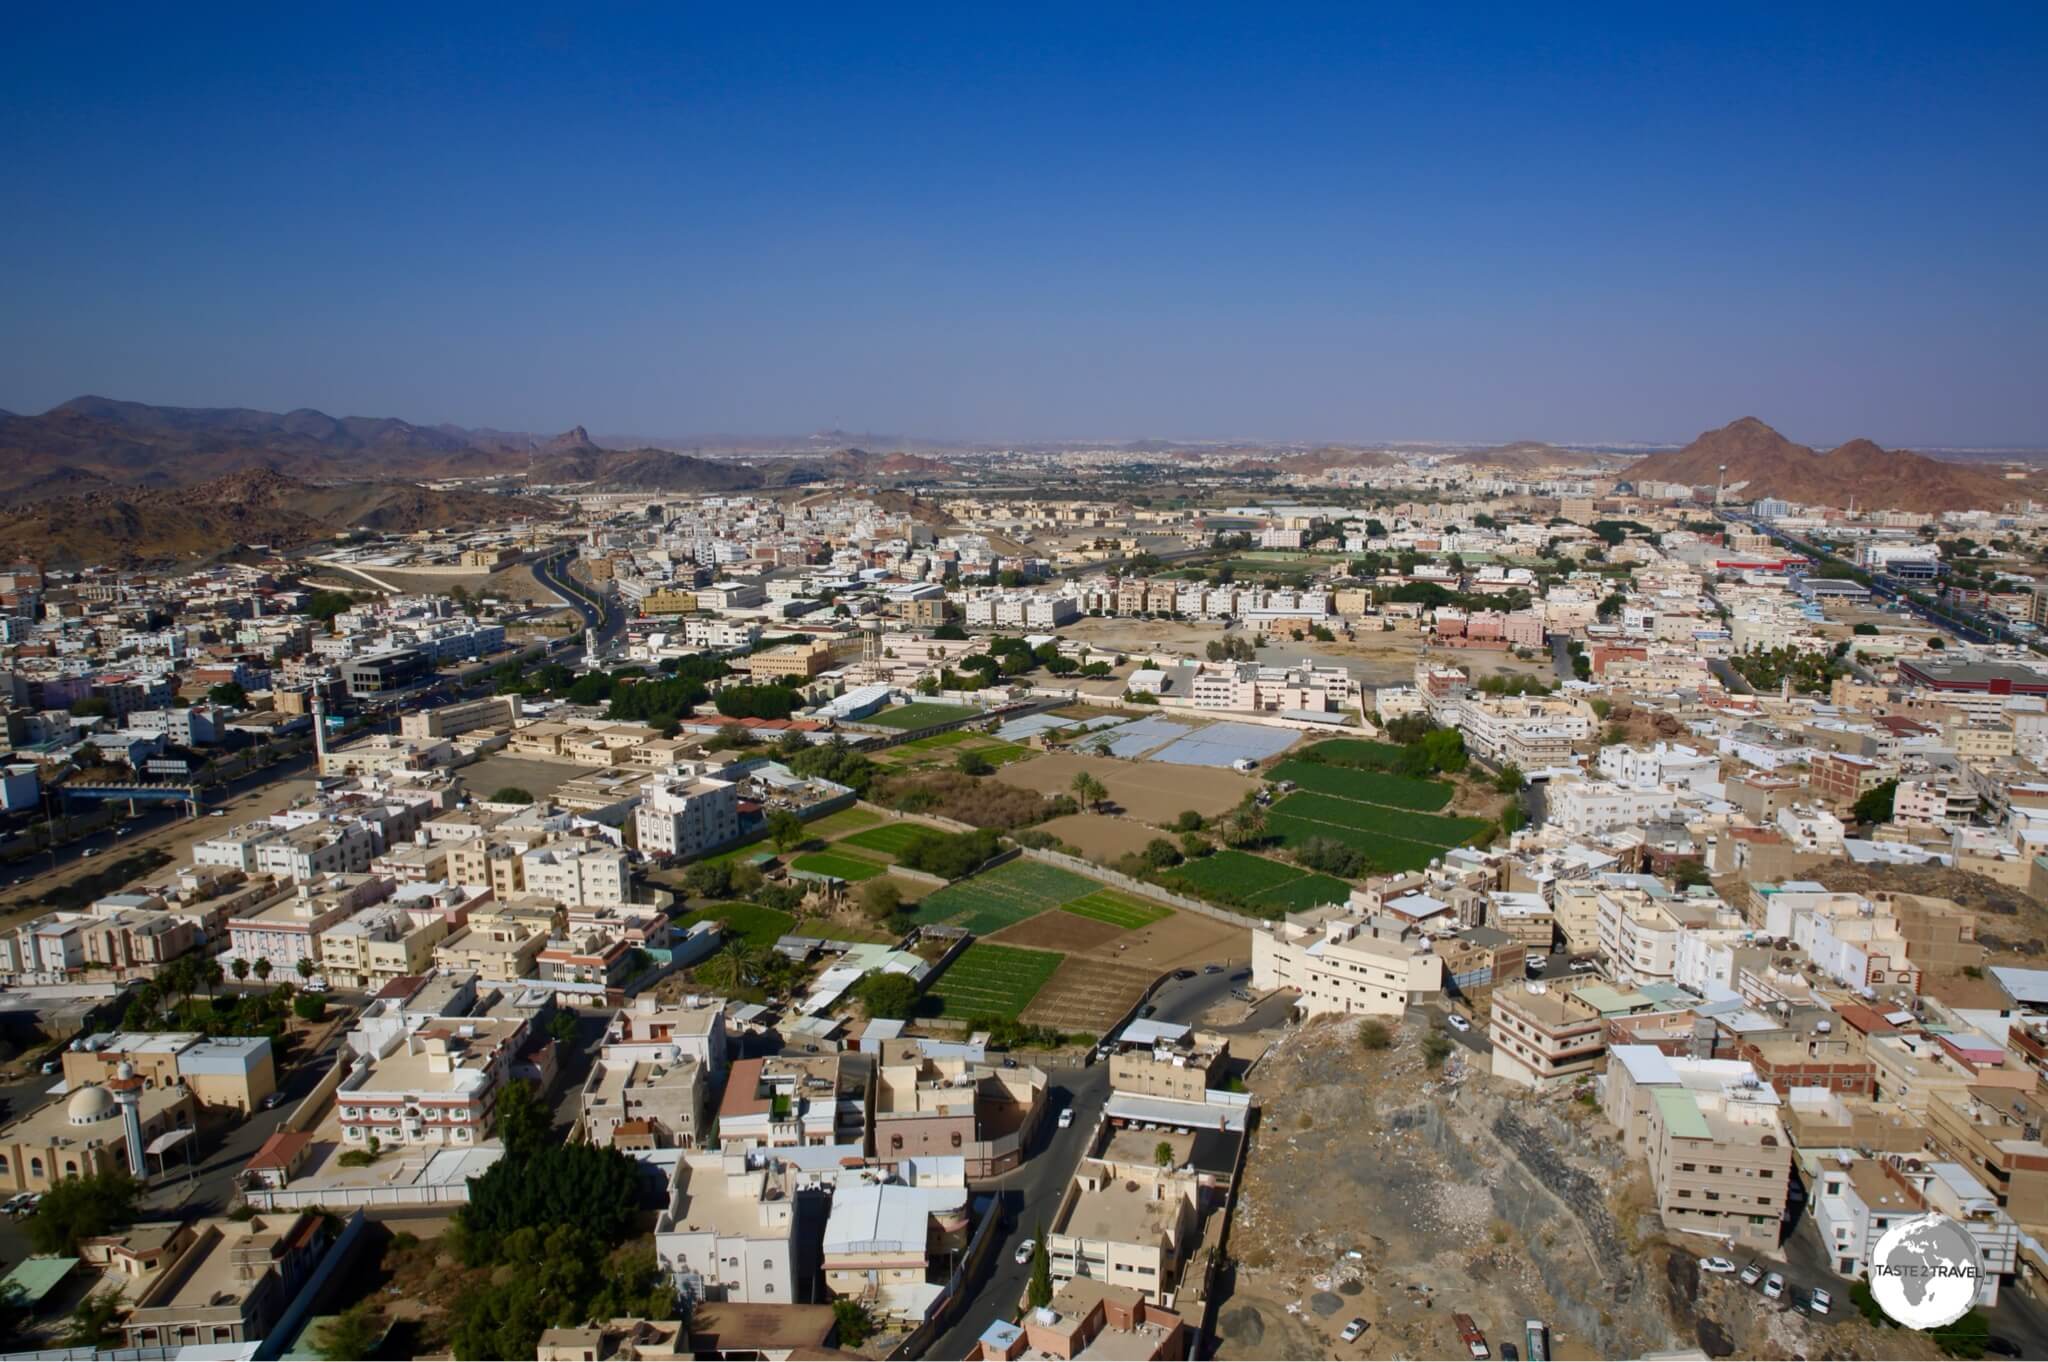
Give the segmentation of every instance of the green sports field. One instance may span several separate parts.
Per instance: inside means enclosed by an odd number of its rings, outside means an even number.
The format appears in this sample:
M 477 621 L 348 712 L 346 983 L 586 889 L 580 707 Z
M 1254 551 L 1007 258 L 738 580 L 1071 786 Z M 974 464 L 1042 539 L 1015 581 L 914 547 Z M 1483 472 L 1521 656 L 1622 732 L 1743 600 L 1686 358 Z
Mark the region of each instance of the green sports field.
M 850 882 L 859 882 L 883 873 L 885 867 L 868 859 L 829 852 L 813 852 L 797 856 L 791 863 L 792 869 L 833 877 Z
M 887 709 L 870 716 L 860 722 L 897 729 L 916 729 L 940 723 L 974 717 L 979 711 L 967 707 L 920 701 Z
M 940 1001 L 941 1015 L 958 1018 L 994 1015 L 1013 1020 L 1025 1009 L 1066 958 L 1060 953 L 974 942 L 926 990 Z
M 1061 911 L 1103 922 L 1126 929 L 1134 929 L 1171 917 L 1172 909 L 1108 889 L 1103 889 L 1059 906 Z

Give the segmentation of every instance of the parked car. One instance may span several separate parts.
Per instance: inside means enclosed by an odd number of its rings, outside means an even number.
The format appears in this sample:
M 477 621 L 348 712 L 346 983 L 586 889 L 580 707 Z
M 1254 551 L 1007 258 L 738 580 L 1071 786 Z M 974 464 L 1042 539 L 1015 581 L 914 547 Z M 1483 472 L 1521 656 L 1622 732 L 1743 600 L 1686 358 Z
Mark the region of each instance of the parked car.
M 273 1091 L 262 1100 L 261 1107 L 265 1110 L 270 1110 L 282 1105 L 286 1099 L 284 1094 L 280 1091 Z
M 1468 1032 L 1472 1028 L 1470 1023 L 1463 1015 L 1452 1013 L 1447 1016 L 1447 1024 L 1453 1029 L 1460 1032 Z
M 1737 1266 L 1729 1258 L 1717 1257 L 1704 1257 L 1700 1259 L 1700 1266 L 1703 1271 L 1719 1274 L 1734 1274 L 1737 1270 Z
M 223 810 L 214 810 L 209 813 L 209 817 L 216 818 L 224 818 L 227 813 Z
M 1809 1297 L 1809 1307 L 1813 1313 L 1823 1315 L 1830 1314 L 1832 1301 L 1831 1293 L 1822 1288 L 1814 1288 Z
M 1209 975 L 1217 974 L 1222 972 L 1222 966 L 1212 963 L 1203 966 L 1202 974 Z
M 1231 990 L 1230 995 L 1233 999 L 1249 1003 L 1254 1001 L 1253 995 L 1248 990 L 1241 988 L 1235 988 Z
M 1531 972 L 1540 972 L 1547 968 L 1547 957 L 1535 954 L 1530 954 L 1525 957 L 1525 968 Z
M 1183 980 L 1195 977 L 1195 971 L 1187 968 L 1178 968 L 1172 971 L 1171 977 L 1176 980 Z
M 51 1059 L 44 1062 L 40 1067 L 40 1073 L 47 1075 L 52 1075 L 57 1073 L 62 1069 L 60 1060 Z
M 1761 1278 L 1763 1269 L 1753 1260 L 1742 1268 L 1739 1275 L 1739 1282 L 1744 1285 L 1753 1285 Z
M 1036 1239 L 1025 1239 L 1019 1245 L 1014 1255 L 1014 1262 L 1019 1265 L 1028 1264 L 1036 1247 Z
M 88 848 L 81 851 L 80 855 L 81 859 L 95 856 L 98 854 L 98 850 L 94 848 Z
M 1074 1113 L 1072 1107 L 1066 1107 L 1061 1109 L 1057 1119 L 1057 1125 L 1059 1129 L 1068 1129 L 1073 1125 Z
M 1138 1015 L 1140 1019 L 1148 1019 L 1155 1015 L 1157 1011 L 1156 1005 L 1146 1004 L 1139 1009 Z
M 1595 961 L 1587 960 L 1574 960 L 1569 967 L 1570 972 L 1580 973 L 1593 971 L 1596 967 Z
M 1768 1300 L 1778 1300 L 1784 1295 L 1786 1283 L 1783 1275 L 1772 1271 L 1764 1278 L 1763 1287 L 1763 1293 Z
M 1369 1326 L 1367 1321 L 1361 1317 L 1355 1317 L 1346 1324 L 1340 1335 L 1341 1340 L 1347 1343 L 1354 1342 L 1362 1335 Z

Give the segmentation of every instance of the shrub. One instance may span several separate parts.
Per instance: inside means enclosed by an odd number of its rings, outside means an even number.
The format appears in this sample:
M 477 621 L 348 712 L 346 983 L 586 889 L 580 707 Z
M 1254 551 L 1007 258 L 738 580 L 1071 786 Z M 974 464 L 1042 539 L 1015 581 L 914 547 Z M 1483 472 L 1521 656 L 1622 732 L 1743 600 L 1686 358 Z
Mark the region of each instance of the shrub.
M 1361 1045 L 1368 1051 L 1380 1051 L 1388 1049 L 1392 1043 L 1393 1037 L 1392 1030 L 1385 1021 L 1372 1017 L 1362 1022 L 1358 1029 L 1358 1038 Z
M 501 787 L 492 794 L 488 802 L 507 804 L 529 805 L 535 803 L 535 797 L 524 788 L 515 786 Z

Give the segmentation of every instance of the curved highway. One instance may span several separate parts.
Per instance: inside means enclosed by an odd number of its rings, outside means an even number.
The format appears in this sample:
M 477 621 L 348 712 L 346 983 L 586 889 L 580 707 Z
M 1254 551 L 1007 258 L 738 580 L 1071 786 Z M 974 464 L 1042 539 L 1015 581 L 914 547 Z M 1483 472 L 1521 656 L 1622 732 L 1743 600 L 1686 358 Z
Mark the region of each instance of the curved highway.
M 536 580 L 583 616 L 586 627 L 598 630 L 598 643 L 600 651 L 622 632 L 625 621 L 624 611 L 608 602 L 596 605 L 580 585 L 570 582 L 562 565 L 568 550 L 534 560 L 532 567 Z

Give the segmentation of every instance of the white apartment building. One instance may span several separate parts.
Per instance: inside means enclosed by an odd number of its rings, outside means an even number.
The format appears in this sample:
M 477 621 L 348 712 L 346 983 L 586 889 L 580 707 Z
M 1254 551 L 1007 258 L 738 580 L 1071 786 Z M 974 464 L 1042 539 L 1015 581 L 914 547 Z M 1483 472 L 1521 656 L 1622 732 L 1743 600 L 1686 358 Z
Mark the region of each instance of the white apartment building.
M 382 1147 L 472 1147 L 483 1142 L 493 1130 L 496 1098 L 509 1076 L 513 1057 L 527 1030 L 524 1019 L 433 1018 L 413 1029 L 395 1011 L 366 1019 L 349 1038 L 356 1057 L 334 1097 L 345 1145 L 364 1148 L 374 1136 Z
M 521 858 L 525 889 L 530 894 L 554 900 L 570 908 L 626 904 L 630 897 L 630 867 L 627 853 L 607 843 L 590 841 L 552 842 L 525 852 Z
M 1250 712 L 1304 711 L 1322 714 L 1354 707 L 1358 691 L 1348 671 L 1341 667 L 1321 667 L 1305 661 L 1297 666 L 1264 666 L 1252 663 L 1205 664 L 1192 680 L 1189 699 L 1195 708 L 1225 711 Z
M 1550 697 L 1490 697 L 1471 695 L 1445 707 L 1444 718 L 1460 730 L 1471 753 L 1495 767 L 1513 763 L 1526 771 L 1572 763 L 1572 745 L 1591 739 L 1597 719 L 1590 706 L 1582 701 Z
M 1366 920 L 1334 914 L 1311 926 L 1315 914 L 1301 914 L 1252 933 L 1253 987 L 1258 992 L 1292 988 L 1300 994 L 1299 1006 L 1308 1016 L 1326 1014 L 1394 1016 L 1442 991 L 1443 960 L 1410 928 L 1379 919 Z
M 1602 747 L 1595 764 L 1599 775 L 1619 786 L 1634 790 L 1650 790 L 1667 787 L 1705 796 L 1717 795 L 1720 791 L 1719 762 L 1715 756 L 1661 742 L 1649 747 L 1636 747 L 1617 744 Z
M 701 776 L 661 777 L 647 782 L 636 818 L 640 852 L 652 856 L 691 856 L 706 853 L 738 838 L 737 786 L 731 782 Z
M 1674 982 L 1677 970 L 1678 942 L 1684 926 L 1667 903 L 1637 892 L 1618 890 L 1599 894 L 1599 943 L 1615 984 L 1628 989 L 1648 984 Z
M 1639 828 L 1651 822 L 1671 820 L 1679 805 L 1678 792 L 1668 788 L 1629 788 L 1604 780 L 1564 780 L 1551 783 L 1549 795 L 1550 822 L 1563 831 L 1576 836 L 1596 836 L 1623 828 Z
M 669 1206 L 659 1215 L 655 1229 L 655 1255 L 681 1295 L 691 1301 L 775 1304 L 796 1304 L 795 1196 L 791 1171 L 774 1159 L 738 1152 L 684 1152 L 671 1175 Z

